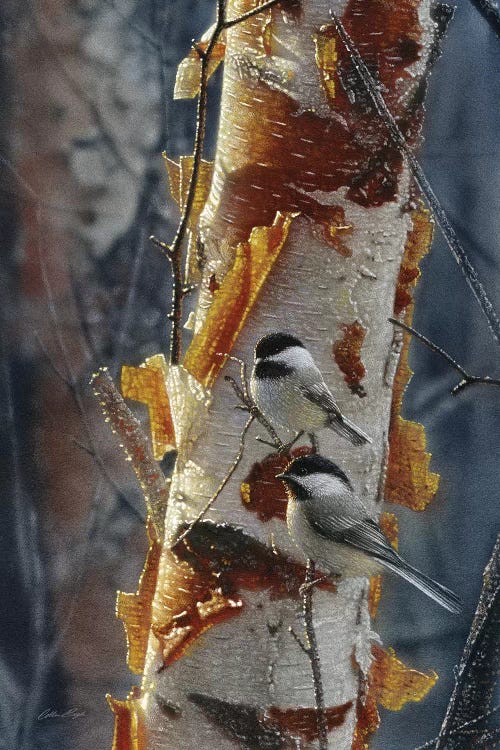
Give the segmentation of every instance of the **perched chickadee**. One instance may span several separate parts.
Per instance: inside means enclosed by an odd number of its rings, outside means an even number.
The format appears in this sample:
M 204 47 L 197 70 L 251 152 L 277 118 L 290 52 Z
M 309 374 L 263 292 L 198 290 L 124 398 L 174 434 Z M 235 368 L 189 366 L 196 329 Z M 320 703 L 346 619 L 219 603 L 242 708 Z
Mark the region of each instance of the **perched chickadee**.
M 461 610 L 461 601 L 453 592 L 426 576 L 403 560 L 388 542 L 378 523 L 370 517 L 366 508 L 354 492 L 348 477 L 336 464 L 316 453 L 294 459 L 283 473 L 277 475 L 285 484 L 288 496 L 287 521 L 290 536 L 307 557 L 315 561 L 319 567 L 332 574 L 347 576 L 369 576 L 381 573 L 384 567 L 404 578 L 449 611 L 457 613 Z
M 313 432 L 319 428 L 328 427 L 347 439 L 354 445 L 360 445 L 372 441 L 365 433 L 343 416 L 314 361 L 311 355 L 301 342 L 293 336 L 285 333 L 272 333 L 261 338 L 255 348 L 253 368 L 250 381 L 250 392 L 257 406 L 273 424 L 297 432 Z

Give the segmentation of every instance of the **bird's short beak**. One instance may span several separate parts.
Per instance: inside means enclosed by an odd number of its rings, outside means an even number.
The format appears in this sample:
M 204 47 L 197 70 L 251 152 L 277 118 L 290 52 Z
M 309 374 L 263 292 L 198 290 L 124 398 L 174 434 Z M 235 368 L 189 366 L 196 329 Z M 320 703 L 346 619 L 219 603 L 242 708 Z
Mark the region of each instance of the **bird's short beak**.
M 277 473 L 276 478 L 283 480 L 285 480 L 289 478 L 289 475 L 285 472 L 279 474 L 278 475 Z

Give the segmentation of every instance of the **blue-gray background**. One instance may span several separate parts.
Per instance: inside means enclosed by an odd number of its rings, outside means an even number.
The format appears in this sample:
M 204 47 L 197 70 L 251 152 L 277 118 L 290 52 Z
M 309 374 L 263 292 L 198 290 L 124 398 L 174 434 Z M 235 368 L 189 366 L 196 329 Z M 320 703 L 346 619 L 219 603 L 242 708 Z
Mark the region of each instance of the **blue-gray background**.
M 48 479 L 35 459 L 40 440 L 41 379 L 50 377 L 43 352 L 25 343 L 36 317 L 22 282 L 23 202 L 30 193 L 17 168 L 19 157 L 15 120 L 27 105 L 15 84 L 17 38 L 27 44 L 38 35 L 38 5 L 7 2 L 0 10 L 3 56 L 0 71 L 0 95 L 5 104 L 0 120 L 0 226 L 2 249 L 3 354 L 1 479 L 3 486 L 0 517 L 2 575 L 0 579 L 0 748 L 110 748 L 112 717 L 102 697 L 106 691 L 123 698 L 133 681 L 125 666 L 125 647 L 120 624 L 112 621 L 115 589 L 135 590 L 144 554 L 141 523 L 130 507 L 141 508 L 140 496 L 133 478 L 123 470 L 118 454 L 103 448 L 113 482 L 89 485 L 89 513 L 76 531 L 74 547 L 51 532 L 55 514 L 47 505 Z M 458 379 L 448 366 L 418 343 L 412 345 L 411 362 L 415 373 L 405 399 L 405 415 L 425 423 L 433 469 L 442 475 L 438 497 L 422 516 L 398 508 L 401 550 L 419 567 L 456 590 L 466 602 L 463 616 L 451 617 L 404 585 L 388 580 L 375 627 L 405 662 L 418 669 L 434 669 L 441 675 L 437 685 L 421 704 L 408 704 L 400 713 L 382 712 L 382 726 L 372 745 L 379 750 L 410 750 L 437 734 L 453 684 L 453 667 L 460 657 L 480 590 L 481 575 L 499 529 L 498 490 L 500 391 L 489 387 L 473 387 L 454 398 L 448 393 Z M 72 310 L 75 337 L 86 336 L 93 348 L 77 374 L 78 388 L 89 410 L 88 374 L 99 364 L 139 363 L 145 356 L 168 346 L 164 322 L 168 304 L 168 269 L 145 238 L 153 231 L 168 238 L 175 227 L 175 210 L 168 208 L 159 153 L 165 147 L 173 157 L 190 151 L 194 121 L 192 104 L 170 101 L 176 66 L 194 38 L 210 25 L 213 4 L 207 0 L 173 0 L 164 6 L 157 0 L 94 3 L 87 0 L 67 6 L 93 32 L 99 40 L 100 23 L 107 25 L 102 47 L 114 44 L 113 33 L 131 36 L 121 56 L 130 56 L 148 81 L 155 79 L 154 139 L 141 153 L 141 183 L 134 210 L 120 235 L 96 254 L 87 235 L 85 263 L 75 259 L 73 272 L 88 301 Z M 471 4 L 461 0 L 430 82 L 422 159 L 426 173 L 478 270 L 496 308 L 500 310 L 500 162 L 498 144 L 500 113 L 500 43 Z M 499 351 L 454 260 L 437 231 L 431 255 L 422 263 L 423 279 L 418 290 L 414 324 L 474 373 L 500 376 Z M 76 708 L 87 715 L 78 719 L 36 720 L 40 712 Z M 90 578 L 98 592 L 93 606 L 78 613 L 78 598 Z M 74 665 L 86 659 L 104 663 L 105 669 L 82 674 Z M 214 149 L 216 94 L 214 90 L 207 151 Z M 74 149 L 92 148 L 91 137 L 74 145 Z M 110 302 L 97 310 L 102 294 Z M 100 415 L 92 413 L 96 434 Z M 132 125 L 126 137 L 135 140 Z M 76 471 L 69 460 L 65 471 Z M 87 294 L 92 283 L 97 294 Z M 53 363 L 59 364 L 56 346 Z

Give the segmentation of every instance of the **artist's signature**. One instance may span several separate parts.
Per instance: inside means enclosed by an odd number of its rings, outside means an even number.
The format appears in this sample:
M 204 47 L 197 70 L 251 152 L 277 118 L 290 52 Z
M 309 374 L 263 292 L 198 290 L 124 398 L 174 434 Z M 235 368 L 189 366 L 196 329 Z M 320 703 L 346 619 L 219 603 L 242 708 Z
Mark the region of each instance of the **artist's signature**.
M 86 713 L 76 708 L 72 708 L 62 712 L 56 710 L 52 708 L 48 708 L 41 712 L 38 716 L 38 721 L 49 719 L 76 719 L 85 717 Z

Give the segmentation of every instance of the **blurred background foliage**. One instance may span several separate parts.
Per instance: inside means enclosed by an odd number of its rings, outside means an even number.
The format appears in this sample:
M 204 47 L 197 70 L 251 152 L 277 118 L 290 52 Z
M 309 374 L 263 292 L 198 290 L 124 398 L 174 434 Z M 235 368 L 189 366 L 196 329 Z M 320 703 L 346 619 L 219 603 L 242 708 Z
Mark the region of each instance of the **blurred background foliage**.
M 105 363 L 116 376 L 122 363 L 139 364 L 147 355 L 166 350 L 168 341 L 169 267 L 147 236 L 172 237 L 178 215 L 167 193 L 161 150 L 174 157 L 191 151 L 194 129 L 194 103 L 171 101 L 176 67 L 191 43 L 212 23 L 213 3 L 208 0 L 4 0 L 0 6 L 0 235 L 2 244 L 0 341 L 2 349 L 1 406 L 0 602 L 0 748 L 72 750 L 110 747 L 113 720 L 104 698 L 106 692 L 123 699 L 135 679 L 127 670 L 124 630 L 114 616 L 115 590 L 135 591 L 146 549 L 142 500 L 134 477 L 104 423 L 87 384 L 91 373 Z M 422 516 L 398 507 L 401 549 L 417 566 L 452 586 L 466 601 L 464 616 L 453 618 L 396 581 L 387 580 L 375 627 L 405 662 L 418 669 L 436 669 L 441 679 L 425 701 L 385 715 L 372 745 L 379 750 L 411 749 L 437 734 L 452 689 L 453 669 L 461 654 L 499 523 L 498 487 L 500 400 L 497 389 L 478 386 L 451 397 L 455 373 L 416 341 L 410 357 L 415 373 L 405 400 L 405 414 L 426 424 L 433 469 L 443 476 L 437 498 Z M 496 308 L 500 310 L 500 164 L 498 138 L 500 115 L 500 42 L 468 0 L 461 0 L 430 82 L 422 159 L 427 174 L 476 266 Z M 498 352 L 471 294 L 438 232 L 430 256 L 424 260 L 414 323 L 473 373 L 499 376 Z M 214 154 L 219 75 L 211 85 L 207 154 Z M 37 719 L 46 709 L 78 711 L 79 718 Z M 146 425 L 146 411 L 135 407 Z

